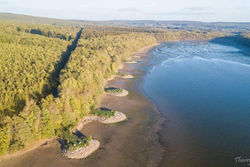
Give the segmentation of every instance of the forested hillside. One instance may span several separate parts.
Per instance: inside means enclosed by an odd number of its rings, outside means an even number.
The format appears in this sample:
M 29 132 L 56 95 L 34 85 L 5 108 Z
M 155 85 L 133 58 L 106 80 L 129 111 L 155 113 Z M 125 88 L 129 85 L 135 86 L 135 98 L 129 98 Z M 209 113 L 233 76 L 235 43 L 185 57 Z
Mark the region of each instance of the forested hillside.
M 1 31 L 0 32 L 1 39 L 0 40 L 0 52 L 1 56 L 0 61 L 1 72 L 0 75 L 1 82 L 0 83 L 0 111 L 1 115 L 7 115 L 11 116 L 20 112 L 24 108 L 26 98 L 31 98 L 37 101 L 48 94 L 53 84 L 53 79 L 51 79 L 51 74 L 56 70 L 58 63 L 62 57 L 62 53 L 66 51 L 68 45 L 72 42 L 71 40 L 67 41 L 56 38 L 50 38 L 40 35 L 35 35 L 25 32 L 32 27 L 21 24 L 1 23 L 0 26 Z M 69 27 L 65 29 L 62 28 L 41 26 L 41 32 L 45 29 L 50 29 L 54 34 L 59 33 L 68 35 L 67 34 L 71 33 L 72 38 L 75 37 L 76 32 L 76 28 Z
M 103 92 L 103 85 L 104 79 L 115 73 L 118 67 L 119 63 L 125 60 L 137 50 L 141 48 L 155 43 L 159 41 L 187 40 L 200 39 L 209 39 L 223 34 L 215 32 L 187 31 L 168 31 L 157 29 L 151 29 L 120 27 L 96 26 L 87 26 L 81 27 L 29 24 L 14 23 L 8 22 L 0 22 L 0 47 L 0 67 L 1 71 L 0 76 L 0 111 L 1 115 L 0 124 L 0 155 L 22 149 L 31 142 L 38 140 L 60 135 L 63 131 L 71 129 L 84 116 L 97 107 L 96 105 L 100 96 Z
M 91 108 L 94 108 L 103 89 L 103 80 L 115 71 L 119 62 L 129 56 L 133 52 L 142 47 L 156 42 L 154 35 L 141 32 L 120 31 L 110 28 L 109 30 L 105 28 L 85 28 L 76 49 L 71 56 L 67 64 L 66 68 L 62 70 L 60 75 L 59 98 L 52 95 L 51 88 L 56 81 L 51 76 L 60 64 L 62 57 L 73 41 L 69 39 L 64 39 L 46 35 L 46 28 L 37 26 L 15 25 L 2 23 L 1 36 L 1 57 L 0 61 L 1 71 L 0 77 L 1 81 L 1 98 L 0 107 L 1 115 L 0 150 L 1 154 L 18 150 L 24 147 L 28 143 L 35 140 L 52 137 L 60 134 L 64 129 L 68 129 L 75 125 L 82 116 L 88 114 Z M 59 32 L 67 37 L 69 27 L 59 28 L 51 26 L 50 32 Z M 45 33 L 34 34 L 27 31 L 33 28 Z M 76 34 L 71 36 L 75 37 L 80 28 L 72 28 L 71 33 Z
M 205 40 L 212 39 L 216 37 L 226 36 L 226 33 L 224 33 L 216 31 L 200 31 L 196 30 L 190 31 L 179 31 L 173 30 L 175 31 L 158 30 L 160 31 L 156 31 L 155 34 L 156 39 L 160 41 L 172 41 L 189 40 Z

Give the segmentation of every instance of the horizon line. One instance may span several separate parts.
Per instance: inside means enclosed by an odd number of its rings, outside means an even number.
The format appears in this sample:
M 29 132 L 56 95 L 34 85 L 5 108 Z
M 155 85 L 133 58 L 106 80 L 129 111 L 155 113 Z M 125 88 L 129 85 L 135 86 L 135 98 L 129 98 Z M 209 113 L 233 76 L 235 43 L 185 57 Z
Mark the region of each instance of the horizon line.
M 100 22 L 117 21 L 157 21 L 162 22 L 167 21 L 172 22 L 170 21 L 183 22 L 192 22 L 209 23 L 250 23 L 250 21 L 210 21 L 192 20 L 173 20 L 155 19 L 113 19 L 101 20 L 97 20 L 79 19 L 73 19 L 59 18 L 47 16 L 33 15 L 25 14 L 21 13 L 7 12 L 0 12 L 0 14 L 4 14 L 21 15 L 31 17 L 35 17 L 47 19 L 54 19 L 64 21 L 78 21 L 95 22 Z

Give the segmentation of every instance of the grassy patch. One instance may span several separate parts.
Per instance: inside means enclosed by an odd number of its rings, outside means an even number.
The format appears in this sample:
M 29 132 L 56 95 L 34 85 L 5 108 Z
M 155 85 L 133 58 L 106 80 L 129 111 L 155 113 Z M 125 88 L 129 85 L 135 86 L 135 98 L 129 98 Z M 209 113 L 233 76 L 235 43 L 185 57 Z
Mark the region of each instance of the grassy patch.
M 83 135 L 76 136 L 78 135 L 72 133 L 67 130 L 65 132 L 64 130 L 61 136 L 64 141 L 65 141 L 65 146 L 64 146 L 67 150 L 72 151 L 78 149 L 78 148 L 87 146 L 92 139 L 92 137 L 90 136 L 87 137 Z
M 117 72 L 117 75 L 121 76 L 125 77 L 123 76 L 128 76 L 128 74 L 126 73 Z
M 111 88 L 105 88 L 105 92 L 107 93 L 118 94 L 123 92 L 123 89 L 119 88 L 109 87 Z
M 108 118 L 114 116 L 115 110 L 108 109 L 104 108 L 100 109 L 96 109 L 91 111 L 90 113 L 94 115 L 96 115 L 102 117 Z

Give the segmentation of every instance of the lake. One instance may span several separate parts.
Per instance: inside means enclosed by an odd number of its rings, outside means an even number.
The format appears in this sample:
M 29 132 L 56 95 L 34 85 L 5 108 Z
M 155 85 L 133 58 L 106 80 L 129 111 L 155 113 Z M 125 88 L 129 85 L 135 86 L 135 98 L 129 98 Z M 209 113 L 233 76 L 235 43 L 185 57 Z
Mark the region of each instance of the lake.
M 152 52 L 153 56 L 149 62 L 150 67 L 144 79 L 143 90 L 146 95 L 155 103 L 158 109 L 167 120 L 164 124 L 161 131 L 161 138 L 160 142 L 166 147 L 165 153 L 160 166 L 179 167 L 218 167 L 247 166 L 247 163 L 236 163 L 234 158 L 242 155 L 241 159 L 250 159 L 250 59 L 249 50 L 236 46 L 229 46 L 205 41 L 187 41 L 185 42 L 173 42 L 165 43 L 155 48 Z

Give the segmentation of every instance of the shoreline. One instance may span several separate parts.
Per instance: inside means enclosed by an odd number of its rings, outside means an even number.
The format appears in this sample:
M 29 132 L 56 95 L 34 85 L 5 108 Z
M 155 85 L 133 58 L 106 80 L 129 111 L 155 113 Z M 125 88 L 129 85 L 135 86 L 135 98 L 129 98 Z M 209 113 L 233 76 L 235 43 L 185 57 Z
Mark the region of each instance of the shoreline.
M 71 151 L 65 151 L 67 152 L 63 155 L 66 157 L 70 159 L 81 159 L 86 158 L 95 152 L 100 146 L 100 142 L 97 140 L 92 139 L 87 146 L 78 148 L 78 149 Z
M 10 153 L 5 154 L 7 155 L 2 155 L 0 158 L 0 163 L 5 160 L 6 160 L 19 156 L 21 156 L 38 148 L 41 146 L 46 145 L 50 142 L 52 142 L 56 140 L 56 137 L 51 137 L 53 138 L 45 139 L 29 143 L 26 149 L 25 147 L 23 150 L 16 151 L 18 152 Z
M 114 116 L 106 118 L 95 115 L 90 115 L 82 118 L 82 119 L 76 126 L 73 130 L 73 132 L 75 132 L 79 131 L 86 125 L 94 121 L 97 121 L 104 124 L 113 124 L 121 122 L 126 120 L 127 119 L 126 115 L 121 112 L 117 111 L 115 111 Z M 97 139 L 92 139 L 87 146 L 81 147 L 75 150 L 71 151 L 65 150 L 65 153 L 63 153 L 64 156 L 71 159 L 82 159 L 86 158 L 98 150 L 101 144 Z
M 83 117 L 76 127 L 74 128 L 73 132 L 77 130 L 81 130 L 84 126 L 94 121 L 95 121 L 105 124 L 113 124 L 124 121 L 127 119 L 126 115 L 121 112 L 117 111 L 116 110 L 114 116 L 107 118 L 102 117 L 94 115 L 91 115 Z
M 149 131 L 151 138 L 151 143 L 155 143 L 154 146 L 152 146 L 150 153 L 150 154 L 151 160 L 150 158 L 146 166 L 152 167 L 160 165 L 165 152 L 165 147 L 161 142 L 160 129 L 161 131 L 162 126 L 166 120 L 159 111 L 158 108 L 151 98 L 148 96 L 147 95 L 143 89 L 144 79 L 144 78 L 148 71 L 148 69 L 143 68 L 137 80 L 137 82 L 138 83 L 134 84 L 134 89 L 138 92 L 136 93 L 140 94 L 149 102 L 153 109 L 156 114 L 155 122 Z M 144 55 L 140 56 L 139 55 L 139 59 L 136 60 L 147 62 L 143 65 L 142 64 L 143 67 L 147 66 L 147 67 L 151 68 L 151 65 L 147 63 L 152 56 L 152 51 L 158 46 L 162 45 L 165 42 L 161 43 L 163 42 L 156 44 L 145 52 L 139 53 Z M 142 56 L 145 56 L 143 57 L 147 60 L 142 60 Z M 138 58 L 137 54 L 136 56 L 135 54 L 135 58 Z
M 137 77 L 135 79 L 131 79 L 120 76 L 119 76 L 114 75 L 104 81 L 104 85 L 109 85 L 113 82 L 124 82 L 121 84 L 121 88 L 126 89 L 130 91 L 130 90 L 125 87 L 127 84 L 132 82 L 132 83 L 132 84 L 134 88 L 134 84 L 136 85 L 137 84 L 133 82 L 136 82 L 142 79 L 137 79 Z M 156 46 L 160 44 L 161 43 L 155 43 L 155 44 L 140 49 L 132 55 L 131 54 L 131 59 L 136 59 L 136 61 L 149 57 L 150 57 L 150 50 L 154 48 Z M 129 71 L 128 74 L 133 76 L 138 76 L 134 74 L 133 73 L 134 69 L 138 69 L 139 67 L 144 65 L 139 63 L 135 64 L 130 64 L 125 62 L 121 62 L 119 66 L 119 71 Z M 22 159 L 22 155 L 28 153 L 26 154 L 31 154 L 31 152 L 36 152 L 40 149 L 41 149 L 40 145 L 41 146 L 49 140 L 51 140 L 52 139 L 48 139 L 43 142 L 38 144 L 33 148 L 26 151 L 21 150 L 18 155 L 14 156 L 9 156 L 7 159 L 18 156 Z M 99 102 L 99 106 L 103 106 L 104 103 L 108 104 L 104 101 L 111 99 L 116 99 L 117 101 L 121 101 L 120 99 L 115 96 L 110 96 L 108 97 L 107 95 L 103 94 L 100 101 Z M 154 133 L 154 135 L 159 128 L 159 125 L 155 125 L 157 126 L 153 126 L 152 131 L 151 129 L 149 133 Z M 150 153 L 152 156 L 157 155 L 158 158 L 153 158 L 155 159 L 159 159 L 160 156 L 159 156 L 157 152 L 159 152 L 159 145 L 158 150 L 150 151 L 155 153 Z M 56 142 L 52 143 L 48 143 L 46 146 L 50 148 L 53 144 L 54 146 Z M 143 94 L 138 87 L 137 90 L 133 90 L 140 94 Z M 156 139 L 152 137 L 153 142 L 155 142 L 155 140 L 158 140 L 158 136 Z M 132 117 L 128 116 L 128 121 L 130 121 Z M 102 147 L 109 147 L 104 143 Z M 89 128 L 84 125 L 80 128 Z M 93 124 L 97 124 L 95 123 L 91 123 L 91 125 L 89 124 L 86 126 L 90 126 Z M 98 151 L 92 156 L 96 156 L 96 154 L 100 151 Z M 156 162 L 152 161 L 150 166 Z M 129 98 L 127 97 L 122 98 L 126 100 Z M 140 73 L 139 76 L 141 78 L 142 73 Z M 153 110 L 157 110 L 153 106 Z M 125 126 L 124 126 L 124 128 L 130 128 Z M 94 138 L 99 140 L 96 136 Z M 132 109 L 127 109 L 127 111 L 131 110 Z M 114 106 L 118 108 L 120 107 L 118 106 Z M 159 160 L 155 160 L 158 162 L 159 162 Z M 150 101 L 150 105 L 152 105 Z M 103 134 L 99 134 L 97 135 L 101 135 Z M 157 144 L 153 146 L 155 147 Z M 111 150 L 109 149 L 109 151 L 113 151 Z M 3 160 L 2 158 L 0 161 Z M 105 102 L 100 102 L 103 101 Z M 116 110 L 119 111 L 121 110 Z
M 134 61 L 138 62 L 140 61 L 145 62 L 141 64 L 139 63 L 131 63 L 123 62 L 122 69 L 119 70 L 124 71 L 130 75 L 134 76 L 138 76 L 131 80 L 128 79 L 124 81 L 127 78 L 117 77 L 113 77 L 111 81 L 110 79 L 107 83 L 106 86 L 112 86 L 117 87 L 117 84 L 119 85 L 118 87 L 129 90 L 130 91 L 133 97 L 133 92 L 134 92 L 140 96 L 142 96 L 138 98 L 143 99 L 145 99 L 147 102 L 152 108 L 151 114 L 156 114 L 153 119 L 151 128 L 148 130 L 147 135 L 150 136 L 148 140 L 150 144 L 147 149 L 148 149 L 148 156 L 152 158 L 148 159 L 146 159 L 147 161 L 145 166 L 152 167 L 157 166 L 157 164 L 160 164 L 162 158 L 165 151 L 165 150 L 159 141 L 160 141 L 159 131 L 161 130 L 161 126 L 164 122 L 166 118 L 161 118 L 160 113 L 157 109 L 157 107 L 146 95 L 142 89 L 143 81 L 144 75 L 145 77 L 147 70 L 146 72 L 144 68 L 141 72 L 141 67 L 144 67 L 152 55 L 151 52 L 155 47 L 160 45 L 163 43 L 157 43 L 153 45 L 148 47 L 143 48 L 139 50 L 131 56 L 130 60 L 137 59 Z M 104 101 L 103 104 L 108 105 L 110 105 L 108 101 L 113 99 L 117 97 L 113 96 L 109 96 L 111 97 L 104 96 L 101 101 Z M 131 82 L 132 87 L 129 89 L 127 88 L 127 84 Z M 138 75 L 134 74 L 134 71 L 136 71 L 138 70 L 140 71 Z M 134 119 L 128 116 L 128 121 L 132 119 Z M 129 97 L 125 97 L 125 99 L 129 99 Z M 138 141 L 135 142 L 138 143 Z

